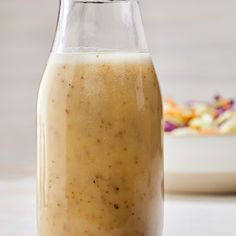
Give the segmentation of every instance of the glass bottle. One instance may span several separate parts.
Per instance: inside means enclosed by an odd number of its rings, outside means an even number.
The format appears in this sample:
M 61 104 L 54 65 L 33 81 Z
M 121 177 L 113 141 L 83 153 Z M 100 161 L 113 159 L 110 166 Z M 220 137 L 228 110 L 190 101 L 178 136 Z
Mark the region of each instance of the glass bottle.
M 116 0 L 90 1 L 62 0 L 61 4 L 57 30 L 53 47 L 41 84 L 39 93 L 37 118 L 38 122 L 38 236 L 161 236 L 163 220 L 163 161 L 162 138 L 162 106 L 160 90 L 155 71 L 147 47 L 138 4 L 136 0 Z

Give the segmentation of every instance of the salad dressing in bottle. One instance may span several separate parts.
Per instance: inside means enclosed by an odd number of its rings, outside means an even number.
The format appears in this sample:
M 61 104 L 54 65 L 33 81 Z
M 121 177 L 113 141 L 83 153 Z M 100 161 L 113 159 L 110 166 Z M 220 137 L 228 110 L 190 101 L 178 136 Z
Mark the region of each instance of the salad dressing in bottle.
M 54 44 L 40 87 L 38 103 L 38 236 L 161 236 L 163 220 L 163 161 L 162 138 L 162 104 L 159 86 L 151 58 L 147 48 L 138 3 L 134 0 L 121 1 L 123 0 L 86 1 L 62 0 L 59 19 Z

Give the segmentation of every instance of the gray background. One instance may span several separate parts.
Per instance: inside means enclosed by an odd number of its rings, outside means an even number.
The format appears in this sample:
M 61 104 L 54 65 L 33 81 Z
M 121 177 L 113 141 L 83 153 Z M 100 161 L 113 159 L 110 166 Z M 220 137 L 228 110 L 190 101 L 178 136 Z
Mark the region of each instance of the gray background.
M 209 99 L 216 91 L 228 96 L 236 96 L 236 72 L 235 68 L 236 58 L 236 0 L 230 0 L 142 0 L 141 4 L 146 32 L 150 48 L 155 61 L 164 94 L 181 100 L 192 98 Z M 2 55 L 0 65 L 0 178 L 10 171 L 16 175 L 28 173 L 34 173 L 36 156 L 36 98 L 41 77 L 46 64 L 53 38 L 57 16 L 59 0 L 0 0 L 0 51 Z

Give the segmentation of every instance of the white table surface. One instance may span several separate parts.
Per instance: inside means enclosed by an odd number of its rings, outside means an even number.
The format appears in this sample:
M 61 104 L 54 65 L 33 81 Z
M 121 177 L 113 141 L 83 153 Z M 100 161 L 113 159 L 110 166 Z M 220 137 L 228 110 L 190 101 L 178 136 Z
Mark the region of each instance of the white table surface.
M 164 236 L 236 236 L 236 196 L 195 196 L 167 195 L 165 205 L 165 223 Z M 34 177 L 30 176 L 26 177 L 12 177 L 11 178 L 1 177 L 0 182 L 0 236 L 36 236 L 35 209 L 35 184 Z

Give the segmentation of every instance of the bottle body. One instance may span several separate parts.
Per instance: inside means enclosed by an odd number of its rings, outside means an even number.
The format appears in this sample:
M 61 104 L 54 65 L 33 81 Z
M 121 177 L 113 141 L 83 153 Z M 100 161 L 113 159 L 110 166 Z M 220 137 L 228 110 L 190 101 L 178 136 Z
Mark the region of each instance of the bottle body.
M 137 235 L 144 236 L 161 236 L 163 216 L 163 161 L 162 138 L 162 106 L 159 86 L 156 75 L 150 56 L 147 52 L 134 52 L 110 51 L 108 52 L 86 52 L 64 53 L 52 52 L 41 84 L 38 101 L 38 236 L 84 236 L 88 235 L 105 236 L 132 236 Z

